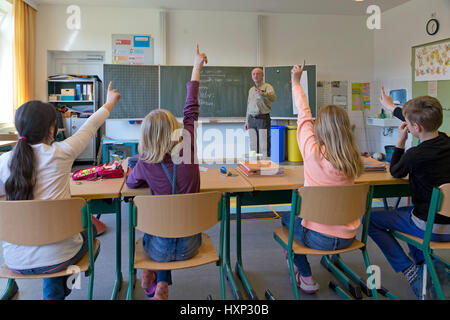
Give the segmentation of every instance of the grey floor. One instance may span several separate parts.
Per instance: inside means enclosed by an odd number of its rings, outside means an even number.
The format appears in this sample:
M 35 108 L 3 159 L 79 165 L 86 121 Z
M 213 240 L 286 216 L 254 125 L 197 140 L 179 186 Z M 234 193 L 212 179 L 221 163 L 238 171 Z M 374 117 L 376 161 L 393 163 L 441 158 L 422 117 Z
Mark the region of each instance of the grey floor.
M 281 224 L 279 219 L 264 219 L 260 220 L 242 220 L 242 230 L 243 264 L 247 275 L 258 297 L 264 300 L 264 291 L 269 288 L 276 299 L 285 300 L 293 299 L 292 287 L 290 282 L 288 268 L 280 246 L 273 239 L 273 229 Z M 209 294 L 214 299 L 220 299 L 219 270 L 215 263 L 205 266 L 172 272 L 173 284 L 169 289 L 169 299 L 180 300 L 206 300 Z M 99 237 L 101 244 L 101 250 L 95 265 L 94 299 L 109 300 L 111 296 L 115 274 L 115 215 L 111 214 L 101 215 L 101 219 L 107 226 L 107 231 Z M 372 264 L 380 267 L 381 273 L 381 284 L 402 299 L 414 299 L 414 295 L 406 281 L 401 274 L 395 274 L 376 245 L 369 239 L 368 250 Z M 317 294 L 311 295 L 300 293 L 300 299 L 311 300 L 327 300 L 342 299 L 327 287 L 330 280 L 334 280 L 330 273 L 320 265 L 320 257 L 310 256 L 309 259 L 314 277 L 321 287 Z M 122 204 L 122 266 L 123 280 L 122 289 L 119 295 L 119 299 L 125 299 L 128 282 L 128 216 L 127 203 Z M 42 280 L 17 280 L 19 292 L 13 299 L 28 300 L 37 300 L 42 299 Z M 342 255 L 343 259 L 362 277 L 365 271 L 362 256 L 359 251 Z M 67 300 L 83 300 L 87 298 L 88 279 L 82 274 L 81 279 L 81 288 L 73 290 Z M 235 222 L 231 221 L 231 261 L 235 264 Z M 146 300 L 138 278 L 134 292 L 134 300 Z M 218 249 L 219 224 L 207 231 Z M 229 285 L 225 284 L 227 299 L 234 299 Z M 442 276 L 447 283 L 441 282 L 444 286 L 447 300 L 449 296 L 448 281 Z M 0 290 L 4 290 L 6 279 L 0 279 Z M 441 252 L 443 256 L 449 259 L 450 253 Z M 136 236 L 140 237 L 139 231 Z

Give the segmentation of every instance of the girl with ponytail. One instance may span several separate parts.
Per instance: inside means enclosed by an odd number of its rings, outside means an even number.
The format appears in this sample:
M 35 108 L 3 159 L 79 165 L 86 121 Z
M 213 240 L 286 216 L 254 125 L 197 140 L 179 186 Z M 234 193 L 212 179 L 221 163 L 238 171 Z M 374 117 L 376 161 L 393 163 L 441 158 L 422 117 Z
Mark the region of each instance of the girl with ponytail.
M 26 102 L 15 113 L 15 125 L 19 138 L 17 143 L 13 150 L 0 155 L 0 196 L 5 195 L 8 201 L 23 200 L 34 200 L 63 199 L 70 198 L 70 175 L 73 163 L 80 153 L 84 150 L 99 128 L 109 116 L 114 106 L 121 96 L 117 91 L 112 89 L 111 82 L 108 88 L 107 99 L 106 103 L 94 113 L 74 135 L 60 142 L 55 142 L 58 126 L 56 111 L 53 105 L 37 100 Z M 24 246 L 3 242 L 3 253 L 5 264 L 13 271 L 20 274 L 48 274 L 58 272 L 79 261 L 88 250 L 87 239 L 87 233 L 83 232 L 68 239 L 59 242 L 41 246 Z M 45 300 L 54 300 L 63 299 L 71 292 L 67 285 L 67 276 L 43 279 L 43 296 Z

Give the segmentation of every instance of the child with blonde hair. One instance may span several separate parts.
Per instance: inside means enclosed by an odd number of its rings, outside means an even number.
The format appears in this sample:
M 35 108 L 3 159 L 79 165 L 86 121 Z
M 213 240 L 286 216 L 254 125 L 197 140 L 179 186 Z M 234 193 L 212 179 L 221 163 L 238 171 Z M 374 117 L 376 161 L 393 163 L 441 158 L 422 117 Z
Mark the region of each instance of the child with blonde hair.
M 349 118 L 344 108 L 334 105 L 328 105 L 321 108 L 314 123 L 307 98 L 300 84 L 301 76 L 305 66 L 305 60 L 301 66 L 295 65 L 291 70 L 292 92 L 298 112 L 298 120 L 297 139 L 304 163 L 305 186 L 325 186 L 353 184 L 355 179 L 363 172 L 363 164 L 352 132 Z M 361 221 L 357 220 L 345 225 L 325 225 L 295 217 L 294 226 L 294 235 L 297 241 L 311 248 L 321 250 L 336 250 L 346 248 L 352 244 Z M 298 287 L 306 293 L 316 293 L 320 286 L 314 281 L 306 255 L 294 254 L 295 281 Z M 282 218 L 282 225 L 288 227 L 290 222 L 289 214 L 284 214 Z
M 150 187 L 152 195 L 164 195 L 173 194 L 196 193 L 200 191 L 200 175 L 198 162 L 195 153 L 195 128 L 194 123 L 198 120 L 199 110 L 198 97 L 200 73 L 204 63 L 207 63 L 207 56 L 200 52 L 197 44 L 197 51 L 192 72 L 191 80 L 187 84 L 187 95 L 184 109 L 183 130 L 177 130 L 181 128 L 175 117 L 167 110 L 154 110 L 147 115 L 142 123 L 139 147 L 139 159 L 126 181 L 127 187 L 134 188 L 146 186 Z M 143 240 L 143 247 L 151 259 L 160 262 L 189 259 L 196 254 L 201 244 L 201 234 L 180 238 L 166 238 L 145 234 Z M 168 300 L 168 285 L 172 285 L 171 271 L 161 271 L 143 270 L 142 279 L 142 285 L 147 296 L 153 300 Z M 179 131 L 183 132 L 182 137 Z M 180 150 L 179 146 L 184 147 Z

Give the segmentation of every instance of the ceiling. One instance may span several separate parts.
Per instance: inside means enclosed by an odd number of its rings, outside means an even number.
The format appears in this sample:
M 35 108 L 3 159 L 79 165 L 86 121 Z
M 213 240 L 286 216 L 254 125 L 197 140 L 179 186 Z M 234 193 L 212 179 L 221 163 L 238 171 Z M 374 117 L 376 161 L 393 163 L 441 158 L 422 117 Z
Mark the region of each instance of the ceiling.
M 362 2 L 356 2 L 353 0 L 32 0 L 37 4 L 70 5 L 74 4 L 79 5 L 122 7 L 146 8 L 176 10 L 194 10 L 217 11 L 283 13 L 322 14 L 345 15 L 365 15 L 367 7 L 372 4 L 378 5 L 382 11 L 390 9 L 409 1 L 410 0 L 365 0 Z

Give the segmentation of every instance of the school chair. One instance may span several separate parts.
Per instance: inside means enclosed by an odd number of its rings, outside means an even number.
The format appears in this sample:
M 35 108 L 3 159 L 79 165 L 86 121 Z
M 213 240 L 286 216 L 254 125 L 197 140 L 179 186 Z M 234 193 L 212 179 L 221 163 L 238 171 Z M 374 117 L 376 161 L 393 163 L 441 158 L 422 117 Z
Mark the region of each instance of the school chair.
M 338 186 L 321 186 L 303 187 L 298 190 L 293 190 L 290 218 L 290 224 L 289 228 L 282 226 L 275 228 L 273 234 L 274 238 L 287 252 L 288 262 L 295 300 L 299 300 L 298 290 L 296 285 L 293 261 L 294 254 L 315 255 L 322 255 L 322 264 L 345 285 L 348 290 L 353 290 L 347 277 L 334 264 L 337 258 L 340 267 L 351 273 L 356 279 L 356 275 L 342 260 L 339 254 L 350 252 L 359 249 L 361 249 L 368 276 L 372 277 L 372 270 L 368 269 L 370 263 L 366 247 L 367 235 L 372 199 L 373 189 L 367 184 L 354 184 L 356 185 Z M 295 216 L 318 223 L 330 225 L 340 225 L 349 223 L 364 216 L 363 228 L 361 240 L 355 239 L 351 246 L 344 249 L 328 251 L 312 249 L 303 245 L 294 238 L 294 220 Z M 332 282 L 330 282 L 330 287 L 341 296 L 346 299 L 352 299 L 346 292 Z M 371 286 L 371 294 L 374 299 L 378 299 L 376 286 Z
M 431 280 L 438 298 L 443 301 L 445 298 L 442 288 L 433 263 L 433 260 L 437 260 L 444 264 L 447 270 L 450 269 L 450 263 L 442 257 L 437 255 L 434 250 L 450 250 L 450 242 L 435 242 L 431 241 L 432 230 L 436 214 L 440 214 L 445 216 L 450 217 L 450 182 L 433 189 L 426 225 L 426 228 L 423 239 L 398 231 L 390 231 L 393 236 L 421 250 L 422 250 L 425 259 L 426 267 L 430 274 Z
M 195 267 L 215 262 L 219 268 L 220 276 L 221 298 L 225 300 L 225 291 L 223 265 L 223 238 L 224 234 L 223 223 L 225 203 L 220 192 L 205 192 L 188 194 L 136 196 L 133 200 L 133 207 L 130 216 L 129 234 L 130 238 L 129 259 L 129 282 L 127 294 L 127 300 L 133 300 L 133 290 L 135 286 L 136 274 L 136 269 L 165 270 L 175 270 Z M 135 242 L 135 233 L 136 229 L 148 234 L 163 237 L 178 238 L 202 233 L 202 243 L 196 255 L 190 259 L 181 261 L 157 262 L 150 258 L 143 248 L 142 238 Z M 209 236 L 203 232 L 217 224 L 220 221 L 220 232 L 219 255 L 217 252 Z
M 93 295 L 94 273 L 94 262 L 100 250 L 100 243 L 97 239 L 93 240 L 92 226 L 85 200 L 80 198 L 73 198 L 69 199 L 47 200 L 1 201 L 0 202 L 0 241 L 26 246 L 40 246 L 55 243 L 69 238 L 81 232 L 87 228 L 88 232 L 89 250 L 80 261 L 66 269 L 57 273 L 33 275 L 23 275 L 13 272 L 6 265 L 0 266 L 0 278 L 8 278 L 7 286 L 0 298 L 4 300 L 10 299 L 14 296 L 18 289 L 15 279 L 39 279 L 66 276 L 71 274 L 84 272 L 89 278 L 88 300 L 91 300 Z

